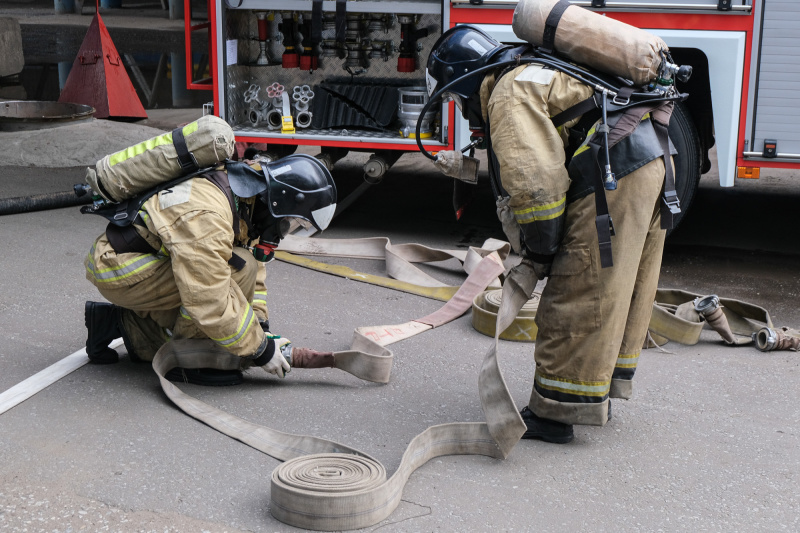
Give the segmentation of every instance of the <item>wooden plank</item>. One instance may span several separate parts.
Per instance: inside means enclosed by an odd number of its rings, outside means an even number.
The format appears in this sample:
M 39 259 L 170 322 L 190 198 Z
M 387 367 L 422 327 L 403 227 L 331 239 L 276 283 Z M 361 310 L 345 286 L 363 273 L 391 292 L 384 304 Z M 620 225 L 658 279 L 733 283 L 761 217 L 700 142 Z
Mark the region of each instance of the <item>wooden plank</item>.
M 0 415 L 44 389 L 89 362 L 85 348 L 77 351 L 12 387 L 0 394 Z M 111 342 L 110 348 L 117 348 L 123 344 L 122 338 L 118 338 Z

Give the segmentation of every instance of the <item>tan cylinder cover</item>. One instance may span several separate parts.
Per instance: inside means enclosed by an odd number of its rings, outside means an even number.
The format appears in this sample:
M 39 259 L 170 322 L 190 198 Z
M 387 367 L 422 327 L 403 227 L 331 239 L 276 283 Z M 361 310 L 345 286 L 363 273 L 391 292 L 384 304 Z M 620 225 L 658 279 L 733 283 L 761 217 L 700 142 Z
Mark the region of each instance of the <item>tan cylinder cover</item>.
M 571 4 L 564 12 L 557 26 L 554 43 L 556 52 L 576 62 L 610 74 L 632 80 L 636 86 L 642 86 L 656 78 L 661 61 L 660 51 L 667 51 L 668 47 L 662 39 L 648 32 Z M 512 30 L 520 38 L 536 46 L 542 46 L 546 21 L 551 11 L 560 0 L 519 0 L 513 16 Z
M 173 134 L 169 132 L 109 155 L 97 162 L 95 169 L 87 168 L 86 180 L 93 190 L 108 201 L 118 202 L 131 197 L 184 174 L 177 157 L 177 152 L 173 142 Z M 213 115 L 208 115 L 186 125 L 182 129 L 188 150 L 193 154 L 200 168 L 206 167 L 230 157 L 234 151 L 235 140 L 233 130 L 227 122 Z

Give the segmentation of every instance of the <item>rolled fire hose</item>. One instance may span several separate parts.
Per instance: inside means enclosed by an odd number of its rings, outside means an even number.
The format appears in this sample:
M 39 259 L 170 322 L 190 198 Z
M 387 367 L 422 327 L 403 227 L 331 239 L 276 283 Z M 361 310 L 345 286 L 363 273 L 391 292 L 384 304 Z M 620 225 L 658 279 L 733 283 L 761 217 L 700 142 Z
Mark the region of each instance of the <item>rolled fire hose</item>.
M 535 293 L 523 305 L 510 325 L 499 334 L 499 339 L 523 342 L 535 342 L 538 329 L 535 321 L 540 299 L 540 293 Z M 494 336 L 497 322 L 497 314 L 502 304 L 502 290 L 488 290 L 477 295 L 473 301 L 472 310 L 472 326 L 479 332 L 485 335 Z
M 479 376 L 479 394 L 486 419 L 486 423 L 455 423 L 432 426 L 413 439 L 403 456 L 398 470 L 387 480 L 385 468 L 369 455 L 345 445 L 316 437 L 284 433 L 251 423 L 214 408 L 181 392 L 176 385 L 163 377 L 173 367 L 233 369 L 239 367 L 240 360 L 208 340 L 180 340 L 166 343 L 156 355 L 153 365 L 165 394 L 185 412 L 212 427 L 284 462 L 272 474 L 270 512 L 278 519 L 293 526 L 317 530 L 346 530 L 370 526 L 389 516 L 400 502 L 403 487 L 413 471 L 431 459 L 442 455 L 477 454 L 505 459 L 525 431 L 525 426 L 507 389 L 497 359 L 498 335 L 485 358 Z M 468 310 L 476 295 L 505 270 L 497 253 L 492 253 L 480 260 L 454 297 L 437 312 L 403 325 L 360 328 L 356 332 L 351 350 L 334 353 L 336 367 L 363 378 L 381 382 L 388 382 L 392 356 L 386 345 L 453 320 Z M 512 271 L 504 284 L 497 324 L 498 332 L 504 330 L 532 294 L 536 279 L 531 273 Z

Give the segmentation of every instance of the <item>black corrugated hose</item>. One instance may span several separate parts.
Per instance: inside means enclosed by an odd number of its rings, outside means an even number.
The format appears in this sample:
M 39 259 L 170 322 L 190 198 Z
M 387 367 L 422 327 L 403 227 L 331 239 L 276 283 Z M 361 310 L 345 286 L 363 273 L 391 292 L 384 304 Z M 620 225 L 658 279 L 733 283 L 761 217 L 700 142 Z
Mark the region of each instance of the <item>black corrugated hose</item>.
M 74 191 L 42 194 L 24 197 L 4 198 L 0 199 L 0 216 L 14 214 L 82 205 L 91 203 L 92 199 L 91 195 L 85 195 L 79 198 Z

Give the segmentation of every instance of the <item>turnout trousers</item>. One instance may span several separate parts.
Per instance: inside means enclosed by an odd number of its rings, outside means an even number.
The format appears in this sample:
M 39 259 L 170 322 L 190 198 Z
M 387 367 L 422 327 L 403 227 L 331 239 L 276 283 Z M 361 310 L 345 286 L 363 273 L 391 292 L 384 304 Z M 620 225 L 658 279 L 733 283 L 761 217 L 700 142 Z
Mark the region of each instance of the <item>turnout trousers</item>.
M 97 285 L 99 291 L 108 301 L 122 308 L 121 318 L 122 324 L 136 358 L 151 362 L 159 348 L 171 338 L 208 338 L 190 319 L 181 315 L 181 299 L 171 268 L 162 268 L 152 275 L 132 285 L 114 288 Z M 245 266 L 239 270 L 231 267 L 231 277 L 235 286 L 252 305 L 260 320 L 267 319 L 265 276 L 266 272 L 264 264 L 257 261 L 249 251 L 240 247 L 234 247 L 233 253 L 245 260 Z
M 619 180 L 617 190 L 605 191 L 616 234 L 612 239 L 613 267 L 601 268 L 595 219 L 596 213 L 594 193 L 577 200 L 567 206 L 565 235 L 557 253 L 538 308 L 536 320 L 539 329 L 535 349 L 536 370 L 529 408 L 539 416 L 569 424 L 604 425 L 607 419 L 609 397 L 629 399 L 632 394 L 632 380 L 646 336 L 659 276 L 665 233 L 660 227 L 660 201 L 664 175 L 664 162 L 660 157 Z

